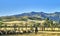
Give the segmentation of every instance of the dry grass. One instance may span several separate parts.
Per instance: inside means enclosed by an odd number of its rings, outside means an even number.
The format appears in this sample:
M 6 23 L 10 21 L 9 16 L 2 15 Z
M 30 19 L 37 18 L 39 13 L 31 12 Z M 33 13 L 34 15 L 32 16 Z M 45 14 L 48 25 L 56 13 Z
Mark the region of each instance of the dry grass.
M 0 35 L 3 36 L 60 36 L 60 34 L 56 33 L 55 34 L 49 33 L 48 33 L 36 34 L 32 33 L 34 34 L 30 34 L 18 35 Z

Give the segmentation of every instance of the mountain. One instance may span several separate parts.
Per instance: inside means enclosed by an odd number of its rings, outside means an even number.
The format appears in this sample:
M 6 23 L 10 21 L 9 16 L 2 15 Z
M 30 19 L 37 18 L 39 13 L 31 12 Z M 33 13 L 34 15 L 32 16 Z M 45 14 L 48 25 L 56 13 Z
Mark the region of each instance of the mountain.
M 14 18 L 17 20 L 18 17 L 18 20 L 25 19 L 23 20 L 28 19 L 32 19 L 30 20 L 34 19 L 33 20 L 39 19 L 37 20 L 41 19 L 40 20 L 44 19 L 48 17 L 50 19 L 55 21 L 59 21 L 60 19 L 60 12 L 50 13 L 38 12 L 32 12 L 28 13 L 24 13 L 15 15 L 3 17 L 2 18 L 6 19 L 7 17 L 8 20 Z M 22 18 L 25 17 L 27 18 Z
M 19 17 L 20 16 L 24 16 L 35 17 L 39 17 L 43 19 L 47 18 L 48 16 L 49 19 L 57 21 L 60 20 L 60 12 L 50 13 L 38 12 L 33 12 L 29 13 L 25 13 L 16 15 L 13 16 Z

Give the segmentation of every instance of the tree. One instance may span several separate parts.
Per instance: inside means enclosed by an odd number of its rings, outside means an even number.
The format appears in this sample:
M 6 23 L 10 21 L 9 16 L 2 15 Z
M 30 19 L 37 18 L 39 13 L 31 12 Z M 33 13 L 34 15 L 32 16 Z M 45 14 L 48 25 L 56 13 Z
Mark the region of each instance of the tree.
M 28 26 L 27 21 L 25 25 L 27 31 L 27 24 Z
M 41 25 L 39 24 L 37 24 L 37 23 L 32 26 L 35 27 L 35 33 L 36 35 L 38 31 L 38 27 Z
M 42 28 L 42 30 L 46 30 L 44 29 L 50 26 L 48 24 L 44 22 Z
M 50 26 L 53 31 L 54 26 L 53 22 L 54 21 L 50 20 Z
M 1 22 L 0 22 L 0 27 L 5 23 Z
M 31 29 L 29 29 L 33 31 L 33 25 L 30 25 L 30 26 Z
M 49 18 L 46 18 L 45 21 L 42 26 L 42 31 L 45 30 L 45 27 L 49 27 L 50 23 Z
M 49 18 L 48 17 L 44 20 L 49 21 Z
M 20 26 L 22 26 L 22 29 L 21 29 L 23 32 L 23 21 L 22 23 L 21 21 Z
M 15 23 L 13 27 L 14 27 L 14 29 L 15 33 L 17 29 L 16 30 L 17 25 Z
M 45 27 L 49 27 L 50 23 L 50 22 L 49 18 L 46 18 L 44 24 Z
M 7 24 L 3 25 L 5 26 L 5 29 L 7 35 Z
M 54 25 L 52 20 L 49 20 L 49 18 L 46 18 L 44 23 L 43 24 L 44 28 L 47 27 L 51 27 L 51 30 L 53 30 L 53 29 L 55 25 Z

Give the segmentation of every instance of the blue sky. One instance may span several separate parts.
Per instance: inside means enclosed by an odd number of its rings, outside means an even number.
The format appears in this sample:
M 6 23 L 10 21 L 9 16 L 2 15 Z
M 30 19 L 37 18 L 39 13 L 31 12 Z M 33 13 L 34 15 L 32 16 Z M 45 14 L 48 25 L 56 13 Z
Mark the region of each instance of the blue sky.
M 60 0 L 0 0 L 0 16 L 5 16 L 9 15 L 20 14 L 25 12 L 25 13 L 33 11 L 39 12 L 42 11 L 48 13 L 52 13 L 58 11 L 59 13 L 60 9 Z

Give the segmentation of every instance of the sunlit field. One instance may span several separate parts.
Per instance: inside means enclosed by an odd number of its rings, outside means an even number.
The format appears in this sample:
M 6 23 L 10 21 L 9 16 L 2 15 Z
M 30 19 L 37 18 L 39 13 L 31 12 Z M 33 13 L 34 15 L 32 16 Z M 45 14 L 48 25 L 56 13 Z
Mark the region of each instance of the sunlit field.
M 31 34 L 27 34 L 19 35 L 0 35 L 1 36 L 60 36 L 60 33 L 40 33 L 36 34 L 32 33 Z

